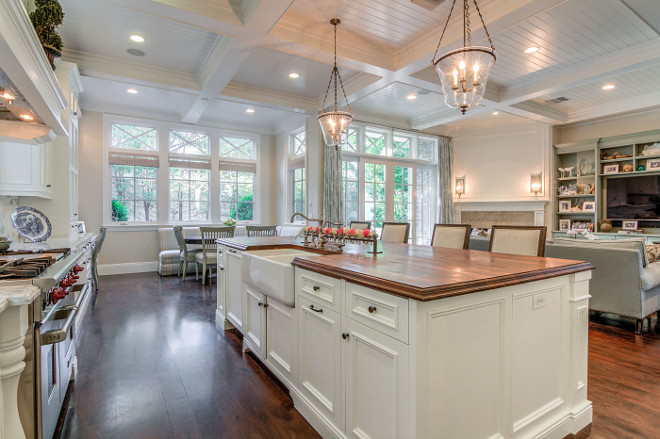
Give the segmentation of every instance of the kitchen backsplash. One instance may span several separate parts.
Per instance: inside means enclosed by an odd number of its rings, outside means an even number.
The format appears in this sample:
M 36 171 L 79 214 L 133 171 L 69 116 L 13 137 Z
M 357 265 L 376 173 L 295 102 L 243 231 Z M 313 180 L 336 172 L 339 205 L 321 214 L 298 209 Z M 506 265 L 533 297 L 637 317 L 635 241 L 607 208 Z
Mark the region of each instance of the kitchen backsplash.
M 8 236 L 13 241 L 17 241 L 21 240 L 20 236 L 11 224 L 10 215 L 13 210 L 20 205 L 20 197 L 0 196 L 0 236 Z

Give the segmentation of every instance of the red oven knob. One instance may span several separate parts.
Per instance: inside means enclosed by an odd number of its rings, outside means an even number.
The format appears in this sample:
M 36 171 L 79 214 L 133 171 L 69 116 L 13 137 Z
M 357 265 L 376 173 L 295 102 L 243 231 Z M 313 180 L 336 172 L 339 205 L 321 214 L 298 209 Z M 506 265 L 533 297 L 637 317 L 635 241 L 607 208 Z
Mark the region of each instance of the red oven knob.
M 76 273 L 80 272 L 84 270 L 84 268 L 78 265 L 75 265 L 73 269 L 74 272 Z
M 56 287 L 53 291 L 53 304 L 55 304 L 60 300 L 66 297 L 67 293 L 65 290 L 59 287 Z
M 64 277 L 60 282 L 60 286 L 61 288 L 65 288 L 68 287 L 68 277 Z
M 74 280 L 74 281 L 79 279 L 79 276 L 75 274 L 73 274 L 69 277 L 73 280 Z

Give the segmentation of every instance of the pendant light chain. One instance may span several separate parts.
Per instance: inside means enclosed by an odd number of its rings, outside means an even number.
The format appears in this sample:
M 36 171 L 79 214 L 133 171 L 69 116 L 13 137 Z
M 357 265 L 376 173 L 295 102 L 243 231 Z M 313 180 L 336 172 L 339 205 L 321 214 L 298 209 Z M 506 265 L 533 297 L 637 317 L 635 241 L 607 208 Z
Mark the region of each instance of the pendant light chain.
M 492 50 L 495 50 L 491 37 L 487 28 L 484 21 L 482 14 L 476 1 L 477 0 L 473 0 L 476 9 L 480 18 L 482 25 L 483 26 L 489 42 L 490 46 Z
M 465 19 L 464 26 L 464 47 L 472 47 L 471 40 L 471 32 L 470 17 L 469 0 L 464 0 L 464 21 Z M 467 33 L 467 46 L 465 43 L 465 33 Z
M 447 20 L 444 27 L 439 41 L 438 42 L 432 61 L 432 64 L 435 64 L 436 58 L 442 41 L 452 14 L 453 12 L 454 7 L 456 3 L 456 0 L 453 0 Z

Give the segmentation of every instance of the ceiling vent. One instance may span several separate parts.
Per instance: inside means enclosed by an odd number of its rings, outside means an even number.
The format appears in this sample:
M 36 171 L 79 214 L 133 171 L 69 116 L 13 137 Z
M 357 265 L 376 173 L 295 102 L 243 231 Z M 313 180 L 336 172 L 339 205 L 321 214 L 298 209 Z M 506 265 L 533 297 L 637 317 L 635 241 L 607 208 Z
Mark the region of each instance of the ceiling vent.
M 430 11 L 434 10 L 441 4 L 446 0 L 411 0 L 411 3 L 421 7 Z
M 558 104 L 569 100 L 568 98 L 561 96 L 548 100 L 544 101 L 547 103 L 554 104 Z

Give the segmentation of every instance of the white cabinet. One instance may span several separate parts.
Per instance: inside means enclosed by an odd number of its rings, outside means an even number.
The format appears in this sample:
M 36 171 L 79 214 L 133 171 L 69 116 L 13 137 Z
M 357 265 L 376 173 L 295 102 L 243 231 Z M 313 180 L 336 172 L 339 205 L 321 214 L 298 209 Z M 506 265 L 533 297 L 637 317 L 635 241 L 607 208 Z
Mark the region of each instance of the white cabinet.
M 217 298 L 216 319 L 216 323 L 222 326 L 222 329 L 228 329 L 226 322 L 226 313 L 225 302 L 227 275 L 225 257 L 226 252 L 227 254 L 227 248 L 223 246 L 218 246 L 217 251 L 217 274 L 216 278 L 217 288 Z
M 410 390 L 408 360 L 408 345 L 350 319 L 346 318 L 342 323 L 343 354 L 345 378 L 345 402 L 346 420 L 345 433 L 347 437 L 363 439 L 368 438 L 380 439 L 409 437 L 410 427 L 407 423 L 408 416 L 403 416 L 410 404 Z
M 243 307 L 245 314 L 243 321 L 244 337 L 244 342 L 250 350 L 263 360 L 266 349 L 266 309 L 268 306 L 265 295 L 257 289 L 246 283 L 243 283 L 243 294 L 244 302 Z
M 226 313 L 226 317 L 234 326 L 240 332 L 244 334 L 243 319 L 242 279 L 241 270 L 241 252 L 234 249 L 227 249 L 225 254 L 226 288 L 225 301 Z
M 313 301 L 304 296 L 298 295 L 297 300 L 299 311 L 299 390 L 309 403 L 340 431 L 344 430 L 344 409 L 342 389 L 341 336 L 341 319 L 339 313 L 331 310 L 326 306 Z
M 48 146 L 9 142 L 0 142 L 0 195 L 17 196 L 28 196 L 52 199 L 52 192 L 50 178 L 50 150 Z
M 292 308 L 276 300 L 268 300 L 266 311 L 266 323 L 267 321 L 266 361 L 267 365 L 289 386 L 297 382 L 298 364 L 298 308 Z

